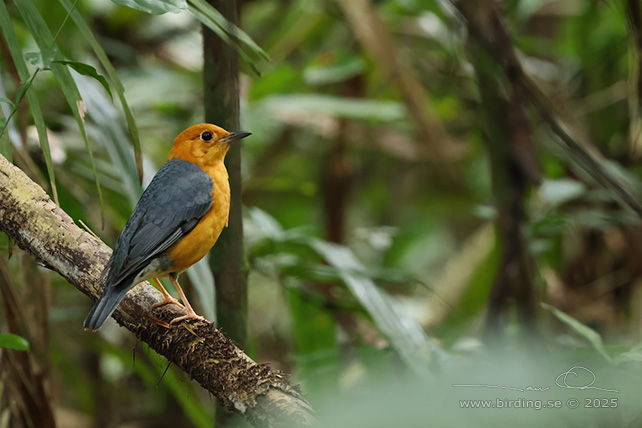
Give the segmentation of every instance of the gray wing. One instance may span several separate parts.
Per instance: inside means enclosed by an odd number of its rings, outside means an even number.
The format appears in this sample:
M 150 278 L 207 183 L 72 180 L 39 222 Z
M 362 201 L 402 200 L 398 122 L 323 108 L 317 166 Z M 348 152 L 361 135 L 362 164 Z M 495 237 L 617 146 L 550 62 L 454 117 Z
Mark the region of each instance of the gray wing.
M 110 261 L 105 269 L 109 269 L 107 280 L 108 285 L 116 286 L 126 279 L 130 281 L 157 256 L 161 254 L 193 229 L 211 206 L 212 179 L 194 163 L 175 159 L 167 162 L 158 172 L 142 195 L 133 212 L 120 234 Z M 127 287 L 132 284 L 122 284 Z

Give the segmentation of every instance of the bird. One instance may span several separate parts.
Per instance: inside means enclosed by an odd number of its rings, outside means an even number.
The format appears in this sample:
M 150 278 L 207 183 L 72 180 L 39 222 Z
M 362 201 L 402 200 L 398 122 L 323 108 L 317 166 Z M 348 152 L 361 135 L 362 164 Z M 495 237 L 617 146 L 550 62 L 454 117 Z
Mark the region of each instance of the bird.
M 190 127 L 179 134 L 174 141 L 166 163 L 159 170 L 143 193 L 117 239 L 113 252 L 100 277 L 104 284 L 103 294 L 83 322 L 86 330 L 97 331 L 115 310 L 120 302 L 131 287 L 145 280 L 154 279 L 164 297 L 163 301 L 152 305 L 150 310 L 170 303 L 186 308 L 187 314 L 173 319 L 169 324 L 188 319 L 203 320 L 192 308 L 178 282 L 178 275 L 204 257 L 214 245 L 223 229 L 228 224 L 230 201 L 229 179 L 224 160 L 231 144 L 247 137 L 252 133 L 243 131 L 231 132 L 213 124 L 201 123 Z M 176 289 L 184 305 L 172 297 L 159 282 L 158 277 L 168 277 Z

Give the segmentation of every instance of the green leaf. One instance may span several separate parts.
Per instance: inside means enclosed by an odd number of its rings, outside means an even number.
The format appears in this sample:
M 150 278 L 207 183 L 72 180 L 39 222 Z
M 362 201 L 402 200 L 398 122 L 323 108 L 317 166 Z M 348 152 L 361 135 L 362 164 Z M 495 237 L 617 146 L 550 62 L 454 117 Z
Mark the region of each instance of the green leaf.
M 12 163 L 12 150 L 11 141 L 9 140 L 8 133 L 4 132 L 0 132 L 0 154 Z M 7 123 L 7 119 L 4 115 L 3 109 L 0 107 L 0 129 L 4 130 Z M 11 105 L 15 112 L 15 107 L 14 103 L 10 100 L 4 97 L 0 97 L 0 101 Z M 1 83 L 1 75 L 0 78 L 0 85 Z
M 188 0 L 188 9 L 198 20 L 209 28 L 216 34 L 226 43 L 236 50 L 243 59 L 258 73 L 255 62 L 262 60 L 270 61 L 268 54 L 260 47 L 244 32 L 240 28 L 229 21 L 217 10 L 204 0 Z
M 361 57 L 351 57 L 332 65 L 323 67 L 317 66 L 308 67 L 303 71 L 303 75 L 306 82 L 311 85 L 323 85 L 340 82 L 356 76 L 364 71 L 366 63 Z
M 642 362 L 642 344 L 639 344 L 621 353 L 614 358 L 614 363 L 619 364 L 631 362 L 635 362 L 640 363 Z
M 74 22 L 77 26 L 84 39 L 88 42 L 106 72 L 108 77 L 111 81 L 120 101 L 124 111 L 134 150 L 136 165 L 139 178 L 139 183 L 142 183 L 143 173 L 141 144 L 136 123 L 133 115 L 124 95 L 125 90 L 115 69 L 109 60 L 104 50 L 98 41 L 87 23 L 79 12 L 75 10 L 69 0 L 59 0 L 60 2 L 70 14 Z
M 118 116 L 117 108 L 110 101 L 102 87 L 93 79 L 74 73 L 73 77 L 81 95 L 86 104 L 88 116 L 92 119 L 88 127 L 88 132 L 93 141 L 104 147 L 110 158 L 104 170 L 111 170 L 120 183 L 115 190 L 125 195 L 132 209 L 140 198 L 143 191 L 136 168 L 134 159 L 131 155 L 131 146 L 119 120 L 115 120 Z M 105 180 L 101 178 L 101 183 L 105 186 Z
M 11 141 L 9 140 L 8 133 L 2 132 L 0 135 L 0 154 L 12 163 L 12 150 Z M 0 107 L 0 129 L 4 129 L 5 125 L 6 125 L 7 119 L 4 117 L 2 109 Z M 0 98 L 0 102 L 2 102 L 3 98 Z
M 27 87 L 25 87 L 26 95 L 28 100 L 32 116 L 38 133 L 39 141 L 43 154 L 54 201 L 58 203 L 58 197 L 52 160 L 46 127 L 37 96 L 31 91 L 26 91 Z M 31 77 L 16 35 L 13 29 L 12 23 L 4 2 L 0 2 L 0 27 L 8 48 L 10 54 L 14 62 L 20 78 L 24 82 L 31 81 L 35 76 L 35 74 Z M 17 96 L 17 100 L 22 99 Z
M 33 75 L 31 75 L 27 81 L 21 84 L 18 88 L 16 92 L 16 100 L 19 104 L 23 98 L 32 84 L 34 79 L 38 72 L 38 70 L 35 71 Z
M 371 279 L 357 273 L 365 270 L 349 248 L 316 239 L 311 239 L 309 244 L 332 266 L 338 270 L 343 281 L 368 312 L 379 329 L 387 338 L 405 363 L 417 373 L 425 376 L 429 375 L 428 365 L 432 357 L 444 357 L 443 351 L 428 337 L 419 324 L 404 311 L 398 301 L 377 287 Z
M 73 61 L 67 61 L 59 60 L 54 62 L 66 65 L 72 68 L 77 72 L 82 75 L 88 76 L 93 78 L 97 80 L 105 89 L 109 95 L 112 100 L 113 98 L 109 85 L 104 76 L 100 75 L 94 67 L 90 65 L 84 63 Z
M 552 306 L 545 303 L 541 303 L 541 306 L 552 313 L 561 321 L 582 337 L 587 340 L 589 344 L 593 346 L 607 361 L 611 361 L 611 357 L 607 353 L 602 341 L 601 336 L 595 331 L 567 314 Z
M 10 333 L 0 334 L 0 348 L 5 348 L 12 349 L 20 351 L 27 351 L 29 348 L 29 344 L 27 340 L 20 336 Z
M 104 222 L 104 203 L 93 156 L 86 133 L 83 117 L 81 113 L 81 108 L 82 100 L 68 68 L 61 64 L 52 62 L 51 69 L 59 85 L 75 119 L 82 136 L 90 161 L 94 175 L 94 180 L 98 197 L 102 221 Z M 40 15 L 35 5 L 30 0 L 14 0 L 14 4 L 19 11 L 41 52 L 46 52 L 50 47 L 54 46 L 54 38 L 44 20 Z
M 12 150 L 11 143 L 7 134 L 8 133 L 3 133 L 0 137 L 0 155 L 4 156 L 8 160 L 11 162 L 13 161 L 12 154 Z M 0 118 L 0 127 L 5 127 L 3 122 L 7 120 L 4 118 Z
M 42 59 L 42 55 L 38 52 L 29 52 L 24 54 L 24 56 L 25 60 L 29 61 L 31 64 L 41 68 L 43 68 Z
M 137 126 L 132 112 L 124 96 L 124 90 L 118 91 L 119 99 L 123 108 L 130 133 L 134 149 L 135 161 L 140 184 L 142 184 L 143 176 L 143 162 L 141 144 Z
M 261 107 L 265 108 L 267 112 L 292 113 L 301 112 L 326 115 L 358 120 L 366 120 L 390 122 L 405 119 L 406 113 L 403 104 L 393 101 L 380 101 L 351 98 L 345 98 L 319 94 L 293 94 L 291 95 L 276 95 L 265 98 L 261 102 Z
M 541 198 L 547 203 L 552 206 L 557 206 L 574 199 L 586 193 L 587 187 L 581 182 L 567 178 L 561 178 L 563 179 L 551 180 L 544 180 L 540 186 L 538 193 Z
M 638 362 L 638 363 L 642 362 L 642 352 L 637 352 L 629 351 L 631 352 L 626 352 L 619 355 L 616 359 L 616 363 L 631 362 Z
M 15 108 L 15 106 L 14 102 L 9 99 L 5 97 L 0 97 L 0 103 L 4 103 L 8 104 L 13 108 Z M 1 115 L 1 111 L 0 113 Z
M 29 52 L 24 54 L 24 58 L 32 64 L 36 66 L 41 69 L 45 69 L 49 68 L 57 53 L 55 46 L 53 47 L 49 47 L 43 51 L 39 52 Z
M 283 281 L 286 288 L 286 295 L 289 305 L 289 315 L 292 319 L 292 332 L 294 344 L 296 349 L 297 367 L 306 383 L 306 390 L 310 392 L 327 390 L 338 384 L 340 377 L 341 359 L 336 334 L 336 322 L 332 314 L 305 297 L 294 284 L 299 284 L 295 281 L 287 279 Z
M 178 13 L 187 8 L 186 0 L 112 0 L 112 2 L 118 5 L 129 7 L 136 10 L 155 15 L 163 14 L 169 12 Z
M 349 248 L 308 237 L 299 229 L 283 230 L 280 224 L 266 212 L 253 207 L 245 218 L 246 238 L 255 241 L 247 243 L 249 248 L 256 247 L 261 239 L 283 242 L 289 241 L 298 244 L 297 254 L 301 253 L 302 247 L 322 257 L 349 289 L 372 319 L 377 327 L 388 340 L 403 361 L 417 373 L 423 376 L 430 376 L 428 366 L 432 358 L 443 359 L 447 354 L 428 337 L 416 320 L 410 317 L 397 300 L 378 287 L 370 277 L 365 275 L 367 271 Z
M 215 283 L 212 271 L 209 266 L 208 260 L 210 256 L 206 256 L 197 263 L 191 266 L 186 272 L 199 298 L 201 306 L 203 310 L 203 315 L 213 322 L 216 322 L 215 287 Z

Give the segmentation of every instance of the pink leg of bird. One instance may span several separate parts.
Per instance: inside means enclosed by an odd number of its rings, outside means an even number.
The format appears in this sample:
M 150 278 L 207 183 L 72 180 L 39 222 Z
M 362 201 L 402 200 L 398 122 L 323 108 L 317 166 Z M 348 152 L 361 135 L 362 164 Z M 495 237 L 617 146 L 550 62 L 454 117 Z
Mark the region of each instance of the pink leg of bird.
M 159 290 L 163 295 L 165 299 L 164 301 L 157 303 L 152 305 L 151 308 L 152 309 L 169 304 L 174 304 L 181 307 L 184 307 L 181 303 L 170 295 L 163 286 L 161 282 L 160 282 L 158 278 L 153 278 L 154 282 L 159 286 Z
M 170 280 L 173 284 L 178 292 L 189 314 L 182 316 L 173 319 L 170 323 L 171 324 L 187 319 L 193 319 L 201 321 L 205 321 L 205 318 L 201 316 L 196 314 L 191 306 L 188 301 L 183 291 L 178 282 L 176 277 L 170 275 Z

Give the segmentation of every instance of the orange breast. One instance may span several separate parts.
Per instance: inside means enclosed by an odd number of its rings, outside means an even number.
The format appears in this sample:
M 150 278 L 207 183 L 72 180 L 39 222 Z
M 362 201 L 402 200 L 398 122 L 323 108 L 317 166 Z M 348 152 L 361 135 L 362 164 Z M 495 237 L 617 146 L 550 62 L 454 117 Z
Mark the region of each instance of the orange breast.
M 183 238 L 167 250 L 166 254 L 173 262 L 173 271 L 179 273 L 185 270 L 203 258 L 210 250 L 214 245 L 223 229 L 227 225 L 228 221 L 230 202 L 230 191 L 227 173 L 224 166 L 221 168 L 214 168 L 210 170 L 206 170 L 213 180 L 212 197 L 212 207 L 199 222 L 196 227 Z

